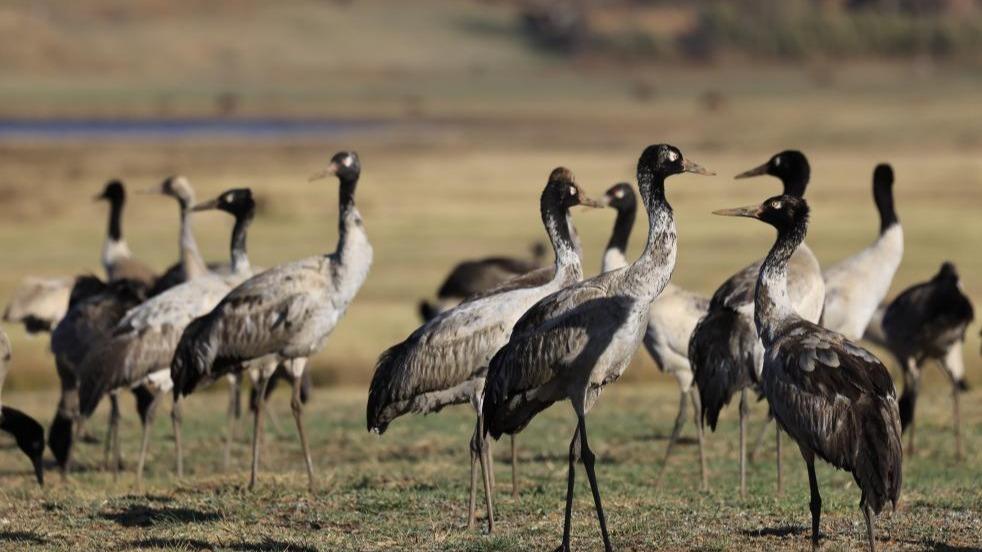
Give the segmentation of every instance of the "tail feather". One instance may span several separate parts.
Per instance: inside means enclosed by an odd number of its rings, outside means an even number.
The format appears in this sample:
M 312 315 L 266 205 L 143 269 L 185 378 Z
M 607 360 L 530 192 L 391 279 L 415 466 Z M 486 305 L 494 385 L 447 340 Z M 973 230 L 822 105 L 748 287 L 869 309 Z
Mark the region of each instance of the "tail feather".
M 195 319 L 185 328 L 177 347 L 171 365 L 171 376 L 174 386 L 173 391 L 175 399 L 191 394 L 201 382 L 212 379 L 222 374 L 213 373 L 217 348 L 208 331 L 210 318 L 206 315 Z
M 895 507 L 899 498 L 902 482 L 902 456 L 901 429 L 897 404 L 892 398 L 878 397 L 858 414 L 856 430 L 861 434 L 861 445 L 856 450 L 857 457 L 853 471 L 854 478 L 862 491 L 861 504 L 868 504 L 878 515 L 888 501 Z
M 387 407 L 391 404 L 396 383 L 396 373 L 405 345 L 404 341 L 384 351 L 380 356 L 376 364 L 375 370 L 370 387 L 366 411 L 367 425 L 368 431 L 383 434 L 395 416 L 387 412 Z
M 753 384 L 754 357 L 753 352 L 757 339 L 755 331 L 740 313 L 728 308 L 722 308 L 709 312 L 696 326 L 689 343 L 689 358 L 693 371 L 695 383 L 701 399 L 700 423 L 704 424 L 708 421 L 711 428 L 715 431 L 721 409 L 729 403 L 735 392 Z

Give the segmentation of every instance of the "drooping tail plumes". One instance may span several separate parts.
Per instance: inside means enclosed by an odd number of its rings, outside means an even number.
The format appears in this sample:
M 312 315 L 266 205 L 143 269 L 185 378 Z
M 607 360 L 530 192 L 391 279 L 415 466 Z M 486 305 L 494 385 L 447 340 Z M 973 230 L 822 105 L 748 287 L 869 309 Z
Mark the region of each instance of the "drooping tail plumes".
M 387 407 L 392 403 L 398 383 L 397 372 L 405 342 L 401 342 L 386 350 L 381 354 L 377 362 L 373 378 L 370 387 L 366 413 L 368 431 L 382 435 L 386 430 L 388 425 L 395 416 L 386 413 Z
M 862 492 L 861 504 L 868 504 L 878 515 L 889 501 L 895 509 L 899 497 L 902 483 L 902 457 L 901 430 L 897 402 L 891 397 L 876 397 L 871 400 L 870 404 L 864 405 L 856 417 L 856 429 L 862 436 L 857 448 L 853 475 Z
M 748 320 L 736 311 L 728 308 L 719 308 L 708 313 L 696 326 L 689 344 L 689 357 L 701 403 L 700 422 L 704 424 L 708 421 L 711 428 L 715 430 L 720 412 L 730 401 L 734 392 L 754 383 L 751 377 L 754 369 L 753 351 L 755 346 L 756 333 Z
M 175 400 L 184 395 L 190 395 L 202 381 L 213 379 L 219 375 L 212 373 L 217 349 L 207 333 L 209 316 L 207 315 L 195 319 L 185 328 L 174 355 L 171 366 L 171 376 L 174 386 L 173 392 Z

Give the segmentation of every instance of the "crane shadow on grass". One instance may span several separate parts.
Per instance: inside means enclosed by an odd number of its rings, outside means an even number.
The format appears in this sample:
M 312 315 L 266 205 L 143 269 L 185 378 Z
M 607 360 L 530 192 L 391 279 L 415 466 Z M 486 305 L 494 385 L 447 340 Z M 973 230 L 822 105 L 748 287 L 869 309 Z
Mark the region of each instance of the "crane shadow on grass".
M 757 529 L 747 529 L 740 531 L 743 535 L 750 538 L 777 537 L 781 538 L 791 536 L 796 536 L 804 534 L 810 534 L 810 529 L 803 526 L 797 526 L 786 525 L 777 527 L 769 527 Z
M 98 517 L 112 521 L 123 527 L 150 527 L 160 524 L 174 524 L 207 523 L 218 521 L 222 517 L 218 512 L 197 510 L 183 507 L 156 507 L 145 505 L 132 505 L 120 511 L 100 513 Z
M 17 531 L 0 531 L 0 543 L 17 543 L 21 545 L 41 545 L 48 544 L 46 540 L 35 532 Z
M 239 552 L 255 552 L 273 550 L 288 552 L 318 552 L 318 549 L 312 546 L 289 543 L 267 538 L 257 542 L 244 542 L 215 544 L 199 539 L 151 537 L 133 541 L 128 544 L 128 548 L 157 549 L 170 550 L 174 549 L 183 550 L 229 550 Z

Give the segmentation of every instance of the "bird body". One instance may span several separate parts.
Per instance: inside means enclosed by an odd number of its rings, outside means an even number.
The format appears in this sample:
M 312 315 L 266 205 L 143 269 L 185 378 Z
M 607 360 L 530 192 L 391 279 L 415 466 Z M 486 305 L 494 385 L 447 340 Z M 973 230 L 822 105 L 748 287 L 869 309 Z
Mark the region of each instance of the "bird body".
M 50 278 L 28 277 L 23 279 L 14 291 L 4 311 L 3 318 L 4 322 L 23 323 L 27 332 L 32 334 L 52 331 L 66 314 L 73 285 L 75 281 L 73 278 Z
M 106 184 L 103 192 L 94 199 L 108 201 L 110 205 L 109 219 L 107 235 L 102 248 L 101 260 L 109 281 L 126 279 L 137 281 L 147 286 L 152 286 L 157 278 L 154 271 L 141 262 L 134 259 L 126 241 L 123 237 L 121 220 L 126 198 L 125 188 L 119 180 L 113 180 Z
M 892 190 L 893 172 L 889 165 L 881 164 L 875 168 L 873 182 L 873 194 L 880 214 L 881 228 L 877 239 L 870 245 L 858 253 L 826 269 L 823 275 L 826 285 L 825 304 L 822 316 L 822 325 L 853 340 L 861 339 L 877 308 L 886 296 L 903 256 L 904 244 L 903 230 L 894 211 Z
M 31 460 L 37 482 L 42 488 L 44 483 L 42 458 L 44 449 L 44 431 L 42 426 L 30 416 L 17 409 L 7 406 L 0 399 L 0 430 L 10 434 L 13 436 L 19 449 Z M 0 329 L 0 396 L 2 396 L 3 385 L 7 376 L 12 355 L 9 337 Z

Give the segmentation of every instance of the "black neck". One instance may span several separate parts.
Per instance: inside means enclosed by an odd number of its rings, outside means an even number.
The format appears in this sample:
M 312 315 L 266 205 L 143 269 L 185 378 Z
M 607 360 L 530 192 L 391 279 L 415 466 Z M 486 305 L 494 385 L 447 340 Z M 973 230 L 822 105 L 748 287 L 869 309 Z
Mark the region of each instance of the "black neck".
M 114 241 L 119 241 L 122 239 L 121 224 L 121 218 L 125 200 L 122 198 L 117 198 L 115 197 L 110 199 L 110 208 L 108 230 L 108 237 Z
M 761 336 L 764 337 L 766 333 L 764 329 L 777 322 L 792 311 L 787 289 L 787 276 L 789 260 L 805 238 L 807 227 L 807 218 L 803 217 L 790 225 L 779 227 L 776 240 L 764 261 L 758 279 L 755 294 L 755 309 L 754 313 L 755 323 Z
M 358 176 L 353 177 L 340 177 L 339 200 L 340 228 L 343 232 L 347 216 L 355 207 L 355 193 L 358 182 Z
M 783 186 L 783 194 L 801 198 L 804 196 L 810 177 L 810 169 L 806 166 L 801 166 L 796 168 L 793 174 L 787 175 L 781 178 Z
M 230 249 L 231 265 L 234 272 L 248 267 L 248 261 L 246 245 L 247 231 L 254 217 L 254 209 L 250 209 L 246 212 L 241 214 L 236 214 L 235 221 L 231 237 Z
M 647 167 L 642 167 L 638 172 L 639 191 L 645 206 L 646 210 L 649 215 L 661 209 L 667 209 L 671 212 L 671 208 L 666 199 L 664 190 L 666 175 L 654 171 Z
M 542 220 L 550 239 L 555 255 L 555 262 L 558 275 L 560 267 L 568 263 L 571 257 L 577 256 L 577 248 L 570 231 L 570 224 L 568 220 L 568 210 L 559 205 L 552 193 L 551 189 L 547 188 L 540 199 L 540 211 Z
M 636 202 L 632 202 L 618 209 L 612 234 L 607 245 L 607 250 L 616 249 L 622 253 L 626 252 L 631 232 L 636 218 L 637 210 Z
M 894 206 L 894 201 L 892 187 L 892 180 L 885 178 L 879 178 L 874 180 L 873 189 L 874 200 L 880 216 L 880 234 L 886 232 L 890 227 L 899 222 Z

